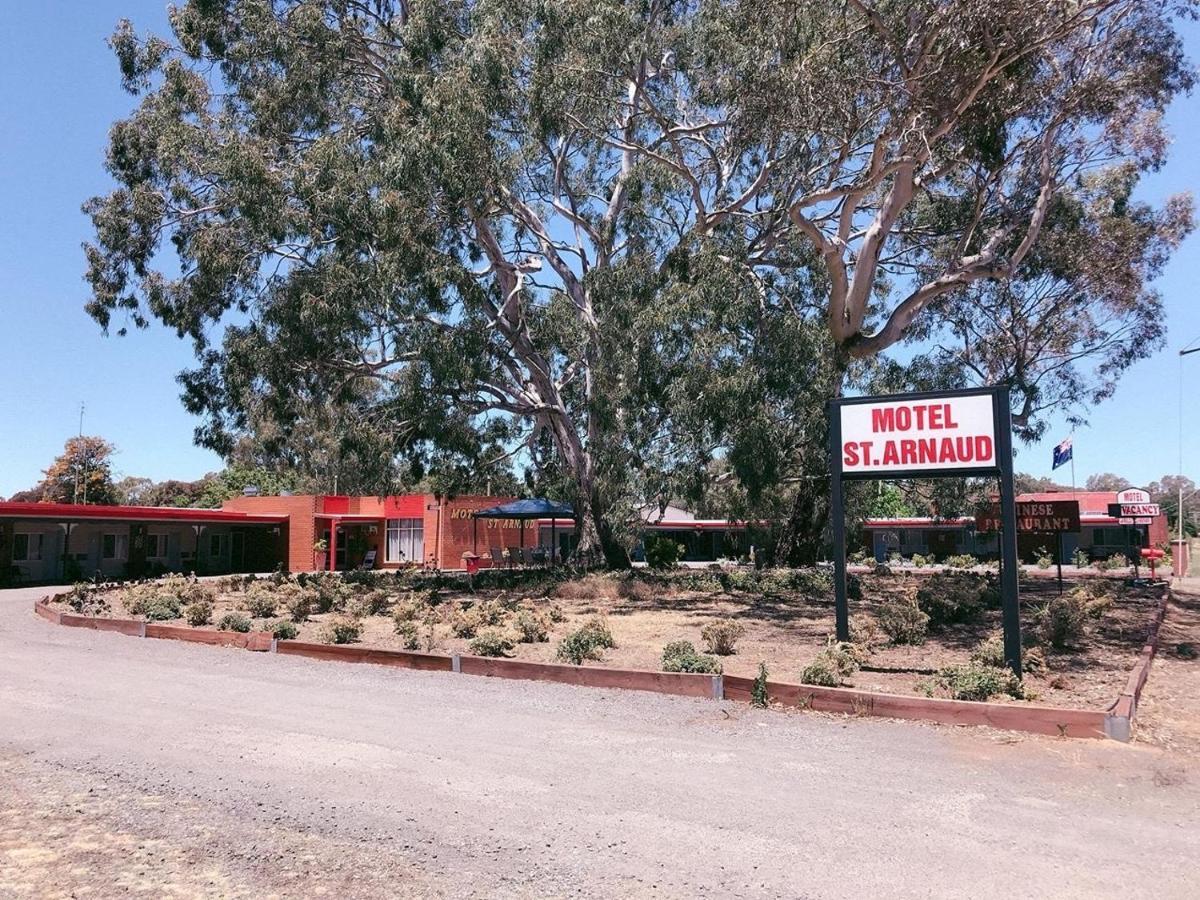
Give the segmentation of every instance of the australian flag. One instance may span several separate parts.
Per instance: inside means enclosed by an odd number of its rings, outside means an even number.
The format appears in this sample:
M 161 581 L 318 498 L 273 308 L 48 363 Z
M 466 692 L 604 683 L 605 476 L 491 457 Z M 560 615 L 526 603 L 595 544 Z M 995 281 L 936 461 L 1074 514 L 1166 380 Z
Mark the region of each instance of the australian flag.
M 1052 470 L 1056 469 L 1072 460 L 1073 456 L 1073 446 L 1071 437 L 1063 441 L 1054 447 Z

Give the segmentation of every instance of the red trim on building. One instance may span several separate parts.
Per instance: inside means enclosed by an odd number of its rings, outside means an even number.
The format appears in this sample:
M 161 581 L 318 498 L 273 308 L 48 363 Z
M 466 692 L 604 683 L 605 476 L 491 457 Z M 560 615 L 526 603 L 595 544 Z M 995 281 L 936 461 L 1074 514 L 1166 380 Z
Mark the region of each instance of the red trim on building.
M 280 524 L 288 520 L 287 515 L 273 514 L 253 514 L 226 509 L 207 509 L 160 507 L 117 506 L 47 503 L 0 502 L 0 517 L 26 519 L 85 520 L 104 520 L 169 521 L 191 523 Z

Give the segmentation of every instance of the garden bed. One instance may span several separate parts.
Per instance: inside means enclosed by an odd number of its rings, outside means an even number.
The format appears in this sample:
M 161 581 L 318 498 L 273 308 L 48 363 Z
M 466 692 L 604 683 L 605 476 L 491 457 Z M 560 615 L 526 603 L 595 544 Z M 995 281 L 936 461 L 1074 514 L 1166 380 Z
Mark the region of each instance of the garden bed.
M 115 587 L 74 597 L 75 612 L 184 624 L 189 600 L 212 603 L 203 631 L 216 631 L 222 619 L 244 617 L 257 634 L 294 619 L 295 640 L 317 643 L 348 642 L 364 647 L 468 655 L 502 654 L 514 660 L 557 663 L 563 639 L 599 616 L 607 625 L 616 644 L 583 661 L 585 666 L 654 671 L 662 669 L 664 646 L 686 640 L 705 653 L 704 627 L 725 620 L 741 630 L 733 654 L 718 657 L 725 675 L 753 678 L 765 662 L 772 682 L 801 683 L 807 666 L 821 653 L 833 629 L 833 605 L 827 572 L 812 570 L 766 573 L 690 571 L 659 575 L 643 571 L 622 576 L 594 574 L 568 579 L 525 573 L 493 573 L 470 592 L 464 579 L 451 576 L 402 575 L 305 576 L 293 579 L 221 579 L 197 583 L 180 578 L 144 585 Z M 954 585 L 942 576 L 907 571 L 890 575 L 860 574 L 862 598 L 851 602 L 852 622 L 861 644 L 861 668 L 838 679 L 841 685 L 867 691 L 906 695 L 953 696 L 937 674 L 950 666 L 966 666 L 983 642 L 999 633 L 1000 613 L 991 594 L 971 620 L 931 631 L 920 645 L 895 645 L 877 626 L 886 604 L 913 603 L 921 587 Z M 1109 598 L 1085 623 L 1085 631 L 1071 650 L 1043 646 L 1044 670 L 1026 674 L 1025 697 L 1041 705 L 1083 709 L 1108 709 L 1121 691 L 1145 641 L 1161 589 L 1132 588 L 1121 578 L 1077 573 L 1067 579 L 1067 591 L 1080 587 Z M 1059 593 L 1056 579 L 1027 577 L 1022 586 L 1022 616 L 1028 637 L 1034 634 L 1039 609 Z M 520 630 L 544 631 L 546 640 L 519 641 Z M 291 614 L 299 598 L 308 598 L 308 618 Z M 69 612 L 70 597 L 55 602 L 58 608 Z M 274 599 L 273 615 L 263 614 Z

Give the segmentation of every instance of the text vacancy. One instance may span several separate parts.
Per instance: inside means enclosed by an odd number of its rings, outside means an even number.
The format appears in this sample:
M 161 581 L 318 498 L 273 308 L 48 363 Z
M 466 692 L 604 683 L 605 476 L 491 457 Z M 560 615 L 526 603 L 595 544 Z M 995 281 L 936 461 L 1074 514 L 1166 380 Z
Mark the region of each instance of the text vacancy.
M 848 403 L 841 406 L 841 462 L 845 474 L 914 470 L 965 470 L 989 468 L 997 466 L 994 405 L 991 393 L 920 401 Z

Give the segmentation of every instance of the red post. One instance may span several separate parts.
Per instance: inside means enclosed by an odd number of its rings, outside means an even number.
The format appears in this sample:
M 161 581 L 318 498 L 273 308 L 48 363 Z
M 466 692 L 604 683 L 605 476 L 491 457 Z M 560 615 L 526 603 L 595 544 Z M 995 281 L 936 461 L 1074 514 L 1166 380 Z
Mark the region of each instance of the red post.
M 337 525 L 336 520 L 331 520 L 330 525 L 330 537 L 327 566 L 328 571 L 336 571 L 337 535 Z

